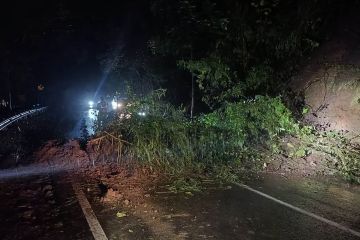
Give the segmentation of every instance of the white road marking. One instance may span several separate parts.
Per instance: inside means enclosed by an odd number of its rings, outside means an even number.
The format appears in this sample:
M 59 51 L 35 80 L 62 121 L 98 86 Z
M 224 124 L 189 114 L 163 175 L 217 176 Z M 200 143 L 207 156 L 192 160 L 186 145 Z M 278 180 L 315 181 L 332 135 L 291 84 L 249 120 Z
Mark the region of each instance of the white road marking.
M 91 206 L 86 197 L 79 184 L 74 182 L 72 184 L 73 189 L 79 202 L 86 219 L 89 225 L 91 231 L 95 240 L 108 240 L 108 239 L 97 218 L 94 212 L 91 207 Z
M 273 197 L 243 184 L 237 183 L 235 182 L 234 184 L 240 187 L 250 191 L 266 198 L 275 202 L 291 209 L 295 211 L 313 218 L 332 226 L 344 231 L 345 231 L 355 236 L 360 237 L 360 232 L 354 230 L 342 225 L 338 223 L 320 216 L 290 204 Z

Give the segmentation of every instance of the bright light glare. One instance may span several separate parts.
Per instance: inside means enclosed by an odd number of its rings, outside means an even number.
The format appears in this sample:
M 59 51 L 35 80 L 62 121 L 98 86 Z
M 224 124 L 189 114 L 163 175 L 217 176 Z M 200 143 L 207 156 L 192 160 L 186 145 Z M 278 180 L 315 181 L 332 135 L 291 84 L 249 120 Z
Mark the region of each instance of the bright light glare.
M 119 108 L 123 107 L 122 106 L 122 103 L 118 103 L 117 106 Z
M 97 111 L 93 109 L 90 109 L 88 112 L 88 118 L 93 121 L 95 121 L 97 118 Z
M 146 116 L 146 113 L 144 112 L 139 112 L 138 115 L 141 116 Z
M 88 103 L 90 108 L 93 108 L 94 102 L 93 101 L 89 101 Z
M 116 110 L 118 106 L 117 102 L 113 100 L 111 104 L 112 104 L 112 108 L 115 110 Z

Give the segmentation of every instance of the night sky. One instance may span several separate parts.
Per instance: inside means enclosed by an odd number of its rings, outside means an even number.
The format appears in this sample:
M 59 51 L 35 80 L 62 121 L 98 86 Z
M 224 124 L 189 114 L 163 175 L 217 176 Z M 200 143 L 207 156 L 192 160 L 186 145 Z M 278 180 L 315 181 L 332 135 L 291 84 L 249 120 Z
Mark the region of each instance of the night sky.
M 71 98 L 77 95 L 90 95 L 94 93 L 102 79 L 106 77 L 104 73 L 106 66 L 101 64 L 102 59 L 106 59 L 108 52 L 119 47 L 128 51 L 135 50 L 139 44 L 146 40 L 148 22 L 143 20 L 148 13 L 146 1 L 118 1 L 114 3 L 109 2 L 101 4 L 97 1 L 59 1 L 13 1 L 2 5 L 0 10 L 2 35 L 0 41 L 1 66 L 0 79 L 1 83 L 0 94 L 6 95 L 9 88 L 17 95 L 26 95 L 27 101 L 31 101 L 36 93 L 36 86 L 41 83 L 45 86 L 46 96 L 53 96 Z

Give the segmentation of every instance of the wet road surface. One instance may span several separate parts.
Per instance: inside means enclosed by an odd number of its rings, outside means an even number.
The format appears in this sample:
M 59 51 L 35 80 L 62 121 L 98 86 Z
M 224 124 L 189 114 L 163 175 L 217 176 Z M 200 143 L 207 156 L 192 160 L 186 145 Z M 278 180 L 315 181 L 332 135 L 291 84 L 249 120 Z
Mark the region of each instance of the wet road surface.
M 281 177 L 267 176 L 260 181 L 250 184 L 256 189 L 306 210 L 350 228 L 360 233 L 360 188 L 357 186 L 348 184 L 337 180 L 333 178 L 324 179 L 298 179 L 288 180 Z
M 69 180 L 62 175 L 54 176 L 46 175 L 16 178 L 0 180 L 0 197 L 1 201 L 0 208 L 0 217 L 1 221 L 0 228 L 1 239 L 5 240 L 32 239 L 42 240 L 53 239 L 73 239 L 80 240 L 93 239 L 73 192 Z
M 192 195 L 167 192 L 160 188 L 153 191 L 145 204 L 141 206 L 124 207 L 121 202 L 117 205 L 107 205 L 89 196 L 96 214 L 109 239 L 315 239 L 360 239 L 355 236 L 313 218 L 294 211 L 279 204 L 235 185 L 230 185 L 224 188 L 210 188 L 206 191 Z M 65 175 L 60 174 L 46 175 L 0 180 L 0 196 L 2 203 L 0 207 L 0 218 L 3 222 L 0 226 L 1 239 L 93 239 L 91 233 L 71 187 L 71 179 Z M 267 176 L 247 184 L 251 187 L 286 202 L 360 232 L 360 192 L 359 187 L 349 185 L 335 180 L 317 179 L 287 179 L 277 176 Z M 126 211 L 129 216 L 122 218 L 115 217 L 118 211 Z M 87 186 L 83 185 L 85 191 Z
M 233 185 L 226 189 L 212 189 L 192 196 L 187 194 L 175 194 L 159 190 L 152 193 L 148 201 L 140 206 L 127 207 L 122 204 L 115 206 L 106 206 L 95 200 L 92 201 L 99 219 L 109 239 L 230 239 L 312 239 L 316 240 L 327 239 L 333 240 L 346 239 L 358 239 L 360 238 L 313 218 L 294 211 L 240 187 Z M 250 183 L 252 187 L 295 206 L 306 210 L 360 232 L 360 192 L 358 187 L 345 184 L 334 180 L 318 179 L 297 179 L 291 180 L 276 176 L 267 176 Z M 126 211 L 130 215 L 120 219 L 115 216 L 118 211 Z
M 91 233 L 72 190 L 70 180 L 65 173 L 55 173 L 49 169 L 33 165 L 32 152 L 39 148 L 43 142 L 50 138 L 59 136 L 55 128 L 62 132 L 64 128 L 58 127 L 51 119 L 59 120 L 60 117 L 49 112 L 43 114 L 22 120 L 12 125 L 0 133 L 0 197 L 1 201 L 0 208 L 0 239 L 6 240 L 31 239 L 92 239 Z M 60 123 L 63 126 L 72 125 L 65 117 Z

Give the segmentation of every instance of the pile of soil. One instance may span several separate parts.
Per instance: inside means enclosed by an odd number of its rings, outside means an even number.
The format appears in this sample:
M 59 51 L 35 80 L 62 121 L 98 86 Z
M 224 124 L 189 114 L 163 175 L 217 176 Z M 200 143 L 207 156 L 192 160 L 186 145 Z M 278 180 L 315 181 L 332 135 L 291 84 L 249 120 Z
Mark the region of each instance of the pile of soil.
M 337 172 L 335 168 L 330 166 L 330 162 L 326 158 L 323 153 L 319 152 L 314 152 L 309 155 L 304 157 L 295 158 L 291 158 L 284 156 L 279 156 L 273 159 L 269 163 L 265 164 L 264 169 L 265 173 L 273 173 L 285 176 L 301 177 L 324 176 L 331 176 L 336 174 Z
M 46 143 L 42 148 L 34 153 L 34 159 L 39 163 L 47 163 L 51 165 L 62 166 L 66 165 L 73 167 L 85 167 L 90 164 L 90 160 L 89 156 L 86 151 L 82 150 L 80 146 L 79 141 L 75 140 L 71 140 L 63 144 L 55 140 L 51 140 Z
M 136 202 L 137 204 L 141 204 L 146 191 L 154 186 L 162 178 L 149 169 L 134 163 L 124 162 L 119 163 L 114 160 L 114 156 L 109 156 L 99 151 L 96 151 L 97 147 L 96 143 L 90 141 L 85 149 L 82 149 L 78 140 L 70 140 L 64 144 L 57 141 L 48 141 L 41 149 L 34 153 L 34 158 L 38 164 L 45 164 L 68 170 L 77 175 L 82 181 L 92 185 L 97 185 L 98 195 L 103 202 L 107 202 L 126 201 L 128 204 Z

